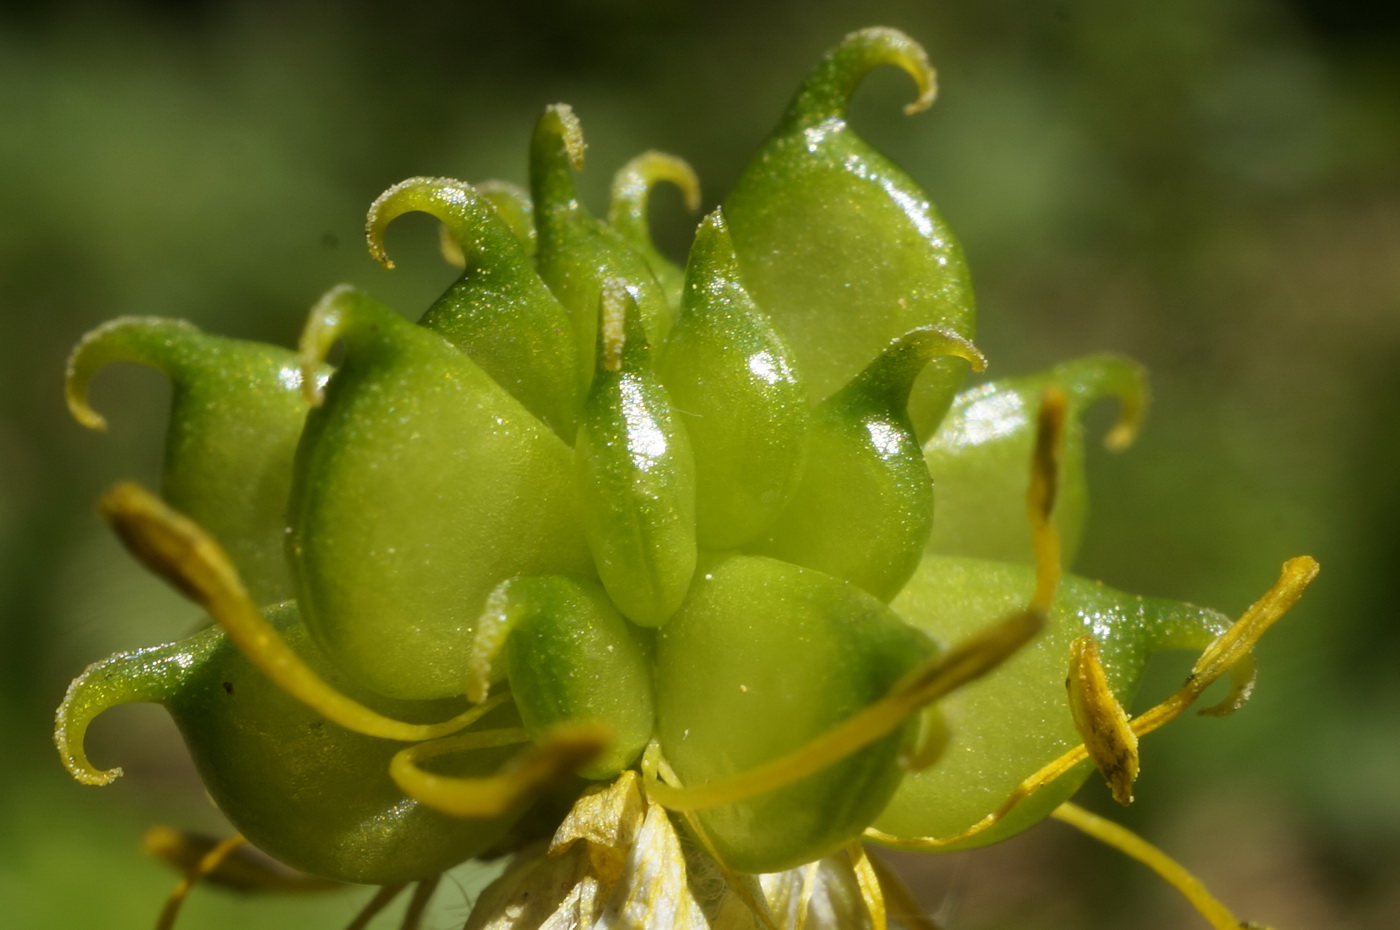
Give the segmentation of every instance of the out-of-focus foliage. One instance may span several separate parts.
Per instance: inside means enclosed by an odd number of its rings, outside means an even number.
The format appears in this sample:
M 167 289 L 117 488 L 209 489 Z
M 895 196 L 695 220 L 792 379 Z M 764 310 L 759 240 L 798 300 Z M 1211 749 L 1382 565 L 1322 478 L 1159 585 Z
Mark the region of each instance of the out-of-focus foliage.
M 113 424 L 109 435 L 85 434 L 62 410 L 63 356 L 82 332 L 121 313 L 187 317 L 209 331 L 290 344 L 314 298 L 339 280 L 364 286 L 398 307 L 424 306 L 454 273 L 421 258 L 389 276 L 369 261 L 361 242 L 364 205 L 390 182 L 409 175 L 516 176 L 540 100 L 568 100 L 588 122 L 591 146 L 580 183 L 597 211 L 613 169 L 644 147 L 672 150 L 693 162 L 712 197 L 726 190 L 813 56 L 848 30 L 881 21 L 921 37 L 940 73 L 941 99 L 929 113 L 906 120 L 889 101 L 908 91 L 898 73 L 876 74 L 854 103 L 855 123 L 932 193 L 965 245 L 977 290 L 991 377 L 1029 371 L 1083 351 L 1114 350 L 1140 358 L 1152 372 L 1155 402 L 1139 444 L 1122 459 L 1093 459 L 1093 509 L 1078 570 L 1122 588 L 1241 611 L 1287 556 L 1308 551 L 1324 564 L 1322 580 L 1261 648 L 1259 693 L 1247 711 L 1221 725 L 1179 725 L 1147 745 L 1137 808 L 1122 814 L 1185 861 L 1241 913 L 1292 930 L 1400 925 L 1400 685 L 1393 588 L 1400 482 L 1400 22 L 1393 5 L 1287 0 L 1122 4 L 1101 0 L 975 2 L 595 2 L 382 5 L 8 3 L 0 17 L 0 734 L 9 750 L 0 778 L 0 902 L 14 927 L 148 927 L 174 877 L 136 851 L 140 825 L 156 821 L 219 830 L 164 722 L 136 711 L 97 728 L 93 757 L 140 774 L 98 798 L 67 780 L 48 743 L 49 718 L 66 681 L 95 656 L 178 637 L 196 620 L 187 607 L 133 567 L 92 517 L 93 502 L 114 473 L 155 482 L 166 398 L 160 376 L 129 366 L 102 373 L 92 397 Z M 1193 919 L 1151 876 L 1052 823 L 1002 847 L 910 863 L 922 899 L 959 928 L 1180 927 Z M 271 904 L 205 891 L 192 902 L 189 926 L 336 926 L 357 908 L 363 892 Z M 693 221 L 667 191 L 654 208 L 664 241 L 681 242 Z M 467 906 L 446 893 L 433 927 L 459 924 Z M 431 239 L 431 224 L 406 222 L 394 237 Z M 1157 694 L 1173 686 L 1180 665 L 1161 672 Z

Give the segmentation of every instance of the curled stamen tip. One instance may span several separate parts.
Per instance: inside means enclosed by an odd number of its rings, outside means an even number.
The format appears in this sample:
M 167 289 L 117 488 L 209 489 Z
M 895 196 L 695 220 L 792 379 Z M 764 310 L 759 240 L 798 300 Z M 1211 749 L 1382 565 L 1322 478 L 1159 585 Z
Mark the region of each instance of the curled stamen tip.
M 882 64 L 893 64 L 905 71 L 916 83 L 917 97 L 903 107 L 904 113 L 911 115 L 930 107 L 936 98 L 936 73 L 929 61 L 925 50 L 920 44 L 901 31 L 890 27 L 870 27 L 849 34 L 827 59 L 841 76 L 844 94 L 848 99 L 859 79 L 875 67 Z
M 978 373 L 985 372 L 988 363 L 986 356 L 972 342 L 957 336 L 958 341 L 963 344 L 958 347 L 959 351 L 950 352 L 949 354 L 962 358 L 969 362 L 973 371 Z
M 894 340 L 893 345 L 908 345 L 921 359 L 928 360 L 939 357 L 956 357 L 967 361 L 975 372 L 983 372 L 987 365 L 987 358 L 970 340 L 951 330 L 930 325 L 917 328 Z
M 82 784 L 98 787 L 109 785 L 124 775 L 124 769 L 120 767 L 104 770 L 99 770 L 92 767 L 85 758 L 65 757 L 63 760 L 65 767 L 74 778 Z
M 902 108 L 906 115 L 912 115 L 930 107 L 935 100 L 937 92 L 936 72 L 929 61 L 926 51 L 920 44 L 901 31 L 887 27 L 873 27 L 853 33 L 851 38 L 861 37 L 868 41 L 873 40 L 884 56 L 880 61 L 897 65 L 907 72 L 915 82 L 918 93 L 917 97 Z
M 398 184 L 381 193 L 372 203 L 367 214 L 366 223 L 366 242 L 371 255 L 384 269 L 393 269 L 396 265 L 387 254 L 383 241 L 384 231 L 395 214 L 389 216 L 385 203 L 392 200 L 403 185 Z
M 1305 555 L 1289 559 L 1283 566 L 1283 576 L 1291 583 L 1300 587 L 1309 584 L 1317 575 L 1320 571 L 1320 564 L 1313 557 Z
M 407 179 L 392 186 L 377 197 L 368 210 L 366 222 L 366 240 L 371 255 L 386 269 L 393 269 L 396 264 L 388 256 L 384 244 L 384 235 L 388 225 L 396 218 L 410 212 L 424 212 L 447 224 L 452 207 L 466 202 L 472 193 L 470 187 L 463 182 L 452 179 L 420 176 Z
M 1104 445 L 1107 450 L 1114 452 L 1120 452 L 1126 450 L 1135 441 L 1140 430 L 1140 421 L 1137 417 L 1129 421 L 1122 421 L 1115 424 L 1105 436 Z
M 670 182 L 681 192 L 686 209 L 693 213 L 700 208 L 701 193 L 698 176 L 690 164 L 678 156 L 650 149 L 636 156 L 620 169 L 615 178 L 613 194 L 615 204 L 631 206 L 631 201 L 645 201 L 654 187 L 661 182 Z
M 929 324 L 911 330 L 893 339 L 879 355 L 848 385 L 848 389 L 862 383 L 872 386 L 884 384 L 883 390 L 897 389 L 905 399 L 915 379 L 931 360 L 936 358 L 955 357 L 967 361 L 975 371 L 982 371 L 986 365 L 985 357 L 970 340 L 952 331 Z
M 75 389 L 74 385 L 75 379 L 71 364 L 66 381 L 65 399 L 69 412 L 81 426 L 101 432 L 105 432 L 109 425 L 105 417 L 90 406 L 86 393 L 85 386 Z
M 90 406 L 87 395 L 88 384 L 97 367 L 87 361 L 91 347 L 104 338 L 120 321 L 113 321 L 85 335 L 68 356 L 65 377 L 65 401 L 72 416 L 84 427 L 104 432 L 108 427 L 107 420 Z
M 1135 441 L 1144 419 L 1150 396 L 1146 372 L 1140 365 L 1124 360 L 1121 364 L 1122 371 L 1116 391 L 1121 405 L 1118 420 L 1105 437 L 1104 444 L 1109 451 L 1116 452 L 1123 451 Z
M 324 379 L 319 377 L 319 369 L 325 363 L 329 352 L 345 323 L 344 301 L 356 292 L 351 285 L 342 284 L 332 288 L 317 303 L 311 313 L 298 345 L 298 354 L 301 367 L 301 388 L 304 398 L 312 407 L 320 407 L 324 400 Z
M 487 597 L 477 622 L 471 647 L 468 655 L 465 693 L 469 701 L 478 705 L 486 701 L 489 695 L 493 665 L 504 647 L 512 626 L 510 589 L 515 579 L 511 578 L 499 583 Z
M 82 745 L 86 726 L 81 726 L 75 740 L 70 740 L 70 730 L 66 712 L 68 704 L 67 698 L 59 712 L 54 734 L 54 740 L 65 768 L 75 780 L 82 784 L 99 787 L 111 784 L 125 773 L 121 766 L 105 770 L 95 768 L 89 760 Z M 70 685 L 70 695 L 73 689 Z M 75 681 L 74 686 L 79 684 Z
M 554 128 L 563 144 L 571 167 L 576 171 L 583 169 L 586 145 L 580 121 L 569 104 L 559 103 L 547 106 L 545 115 L 547 119 L 553 116 Z
M 87 333 L 72 350 L 67 361 L 64 385 L 65 402 L 72 416 L 84 427 L 100 431 L 108 429 L 108 420 L 90 406 L 88 398 L 89 384 L 98 371 L 111 361 L 128 361 L 147 365 L 168 372 L 169 351 L 183 338 L 200 335 L 198 329 L 186 321 L 160 318 L 127 316 L 112 320 Z

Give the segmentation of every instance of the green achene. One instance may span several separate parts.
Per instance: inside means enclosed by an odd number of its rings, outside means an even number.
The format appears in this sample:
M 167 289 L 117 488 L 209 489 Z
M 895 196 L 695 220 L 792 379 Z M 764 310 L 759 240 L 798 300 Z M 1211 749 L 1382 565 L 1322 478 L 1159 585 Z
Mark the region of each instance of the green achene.
M 277 346 L 213 336 L 179 320 L 129 317 L 115 320 L 88 334 L 70 356 L 65 389 L 70 410 L 83 425 L 105 430 L 107 421 L 87 404 L 88 384 L 100 368 L 113 361 L 139 362 L 164 372 L 172 381 L 172 401 L 166 444 L 162 490 L 168 501 L 208 528 L 223 542 L 260 600 L 270 602 L 292 596 L 293 584 L 284 553 L 287 503 L 291 481 L 291 464 L 307 413 L 303 392 L 303 369 L 295 353 Z M 317 384 L 323 383 L 330 370 L 322 365 L 311 370 Z
M 464 273 L 424 314 L 420 322 L 454 344 L 528 409 L 567 441 L 571 440 L 581 400 L 575 373 L 578 362 L 566 313 L 535 272 L 525 245 L 498 211 L 497 203 L 466 184 L 448 179 L 413 178 L 392 187 L 372 204 L 367 225 L 372 252 L 388 267 L 393 267 L 381 244 L 385 228 L 395 217 L 417 209 L 441 220 L 463 261 Z
M 732 548 L 750 541 L 777 519 L 802 473 L 810 411 L 807 392 L 787 344 L 744 285 L 721 210 L 717 210 L 701 222 L 691 249 L 678 319 L 656 365 L 674 408 L 689 435 L 696 462 L 696 531 L 699 544 L 714 549 Z
M 428 876 L 490 849 L 504 838 L 523 811 L 488 820 L 457 820 L 405 799 L 388 776 L 388 764 L 397 744 L 345 730 L 294 699 L 251 666 L 222 630 L 214 627 L 181 642 L 114 656 L 93 665 L 72 685 L 59 723 L 60 745 L 74 774 L 86 780 L 114 777 L 92 769 L 81 749 L 82 738 L 90 719 L 114 705 L 137 701 L 163 704 L 179 726 L 212 799 L 240 831 L 263 850 L 298 869 L 341 881 L 389 884 Z M 332 672 L 335 667 L 314 645 L 290 603 L 269 612 L 269 618 L 297 652 L 319 671 Z M 405 702 L 386 699 L 342 682 L 348 693 L 389 714 L 437 719 L 461 710 L 460 701 Z M 491 771 L 503 764 L 512 751 L 505 747 L 458 760 L 457 774 Z M 508 705 L 487 715 L 479 726 L 520 726 Z M 287 818 L 295 817 L 299 829 L 287 829 Z
M 878 27 L 850 34 L 823 58 L 727 197 L 701 221 L 683 269 L 654 246 L 648 227 L 653 188 L 674 183 L 689 209 L 700 207 L 696 174 L 678 157 L 645 151 L 617 171 L 604 221 L 581 203 L 573 173 L 583 168 L 582 124 L 567 104 L 547 107 L 528 145 L 529 188 L 419 176 L 389 188 L 369 209 L 367 243 L 386 267 L 385 229 L 404 212 L 426 212 L 442 224 L 442 251 L 462 272 L 415 324 L 359 289 L 336 287 L 313 309 L 297 351 L 210 336 L 175 320 L 122 319 L 91 333 L 72 354 L 68 404 L 81 423 L 102 426 L 86 398 L 94 373 L 110 361 L 135 361 L 165 371 L 174 386 L 162 495 L 122 482 L 99 509 L 137 560 L 189 597 L 216 625 L 183 641 L 109 657 L 78 676 L 59 709 L 55 737 L 65 765 L 83 783 L 107 784 L 121 772 L 93 767 L 82 744 L 91 720 L 117 703 L 159 702 L 175 717 L 210 795 L 241 835 L 211 847 L 171 840 L 188 873 L 158 925 L 169 930 L 190 881 L 230 878 L 232 850 L 243 840 L 321 879 L 384 885 L 350 926 L 361 928 L 407 884 L 418 883 L 403 928 L 413 930 L 442 872 L 469 858 L 513 856 L 466 927 L 597 926 L 884 926 L 888 907 L 909 910 L 907 893 L 861 841 L 932 852 L 991 844 L 1055 816 L 1128 853 L 1163 874 L 1217 930 L 1242 924 L 1167 855 L 1068 802 L 1094 767 L 1127 803 L 1139 768 L 1138 740 L 1188 710 L 1214 681 L 1233 682 L 1216 715 L 1241 706 L 1253 683 L 1253 645 L 1294 604 L 1319 569 L 1307 556 L 1285 562 L 1279 580 L 1233 622 L 1213 610 L 1127 594 L 1061 571 L 1077 550 L 1087 510 L 1083 412 L 1103 396 L 1122 402 L 1108 445 L 1122 448 L 1138 428 L 1147 388 L 1134 362 L 1101 354 L 958 391 L 968 370 L 982 370 L 967 267 L 948 225 L 914 180 L 862 141 L 844 119 L 847 100 L 872 68 L 892 63 L 916 81 L 915 111 L 932 102 L 935 78 L 922 49 L 903 33 Z M 1167 649 L 1200 653 L 1182 688 L 1140 715 L 1127 711 L 1149 659 Z
M 298 452 L 291 498 L 289 551 L 306 623 L 326 652 L 356 680 L 387 696 L 424 699 L 461 694 L 469 634 L 487 595 L 506 573 L 587 571 L 587 553 L 575 524 L 568 447 L 461 352 L 432 331 L 412 325 L 372 298 L 346 289 L 327 296 L 302 337 L 305 358 L 318 361 L 337 338 L 345 343 L 345 356 L 308 421 Z
M 936 648 L 933 643 L 864 591 L 816 571 L 758 556 L 732 556 L 705 563 L 683 608 L 661 632 L 658 643 L 658 735 L 661 748 L 682 780 L 699 783 L 741 772 L 795 748 L 879 697 Z M 899 730 L 820 773 L 746 803 L 713 808 L 702 813 L 701 824 L 725 862 L 743 871 L 772 872 L 797 866 L 848 844 L 885 804 L 900 778 L 895 760 L 907 733 Z M 774 653 L 787 652 L 789 661 L 779 664 L 771 660 Z
M 1219 613 L 1171 601 L 1131 596 L 1074 576 L 1062 580 L 1045 627 L 1036 640 L 1007 661 L 998 674 L 971 684 L 940 703 L 956 724 L 948 747 L 936 764 L 907 776 L 890 804 L 875 821 L 875 828 L 894 837 L 950 837 L 975 824 L 1031 773 L 1080 742 L 1066 702 L 1063 680 L 1070 643 L 1080 635 L 1093 635 L 1116 696 L 1124 704 L 1130 703 L 1150 655 L 1169 649 L 1201 650 L 1229 627 L 1229 619 Z M 891 605 L 900 615 L 939 638 L 961 639 L 1016 608 L 1034 584 L 1030 567 L 968 558 L 929 557 Z M 1020 807 L 995 827 L 964 844 L 983 845 L 1003 839 L 1041 820 L 1076 791 L 1091 770 L 1086 766 Z M 963 786 L 976 782 L 980 791 L 968 793 Z

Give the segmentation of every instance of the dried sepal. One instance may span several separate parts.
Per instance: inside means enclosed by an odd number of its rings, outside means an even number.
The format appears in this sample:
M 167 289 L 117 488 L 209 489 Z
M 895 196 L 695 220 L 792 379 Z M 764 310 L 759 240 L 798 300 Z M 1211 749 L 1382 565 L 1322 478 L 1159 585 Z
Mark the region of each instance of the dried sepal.
M 551 839 L 521 853 L 503 875 L 483 892 L 464 930 L 535 930 L 544 926 L 585 930 L 652 930 L 661 926 L 683 930 L 778 930 L 783 927 L 844 928 L 851 930 L 884 930 L 883 892 L 886 882 L 861 850 L 843 850 L 831 856 L 785 872 L 755 876 L 732 874 L 679 832 L 664 809 L 647 798 L 636 772 L 626 771 L 614 782 L 585 791 Z
M 316 892 L 342 888 L 343 883 L 292 870 L 247 844 L 232 849 L 202 878 L 203 882 L 241 892 Z M 199 866 L 206 856 L 218 848 L 222 841 L 207 835 L 156 824 L 142 833 L 141 846 L 145 853 L 185 873 Z

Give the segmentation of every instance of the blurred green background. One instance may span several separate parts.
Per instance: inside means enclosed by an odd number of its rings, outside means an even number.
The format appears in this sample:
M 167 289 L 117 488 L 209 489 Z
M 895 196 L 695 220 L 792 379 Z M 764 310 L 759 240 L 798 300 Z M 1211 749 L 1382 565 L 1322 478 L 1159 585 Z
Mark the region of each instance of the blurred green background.
M 941 98 L 930 113 L 902 118 L 909 82 L 891 69 L 871 75 L 852 107 L 855 125 L 927 187 L 965 243 L 980 296 L 982 346 L 1001 375 L 1104 349 L 1131 353 L 1154 373 L 1154 409 L 1135 449 L 1091 461 L 1095 509 L 1079 571 L 1133 592 L 1188 599 L 1238 614 L 1296 553 L 1316 555 L 1324 572 L 1300 606 L 1263 643 L 1256 700 L 1230 720 L 1188 719 L 1147 740 L 1135 808 L 1111 812 L 1186 862 L 1242 916 L 1292 930 L 1400 927 L 1400 628 L 1395 591 L 1400 491 L 1400 8 L 1392 3 L 1260 0 L 998 2 L 647 0 L 432 4 L 10 2 L 0 12 L 0 730 L 0 925 L 21 929 L 150 927 L 175 877 L 136 850 L 145 823 L 220 830 L 162 714 L 148 707 L 116 711 L 91 734 L 96 762 L 125 764 L 129 777 L 101 791 L 69 782 L 48 741 L 51 715 L 69 678 L 105 654 L 180 637 L 195 621 L 189 608 L 130 562 L 93 516 L 95 498 L 118 477 L 156 482 L 167 388 L 153 371 L 118 365 L 95 383 L 94 401 L 114 425 L 107 436 L 83 432 L 62 409 L 61 376 L 66 352 L 85 330 L 122 313 L 185 317 L 212 331 L 291 344 L 318 294 L 348 280 L 416 314 L 453 275 L 435 257 L 429 221 L 394 228 L 398 272 L 380 271 L 362 248 L 363 209 L 389 183 L 420 173 L 524 181 L 525 140 L 543 104 L 574 103 L 592 143 L 581 183 L 598 211 L 612 170 L 637 151 L 656 146 L 691 160 L 716 203 L 818 55 L 852 28 L 883 22 L 924 41 L 940 73 Z M 1154 876 L 1054 823 L 995 849 L 899 861 L 927 906 L 958 930 L 1204 926 Z M 366 896 L 361 890 L 317 899 L 246 900 L 207 889 L 195 894 L 184 927 L 340 928 Z M 680 257 L 692 218 L 666 190 L 654 208 L 662 240 Z M 458 927 L 469 905 L 463 877 L 442 891 L 431 928 Z M 1186 659 L 1148 683 L 1159 695 L 1173 687 Z M 1113 807 L 1096 785 L 1082 799 L 1097 810 Z

